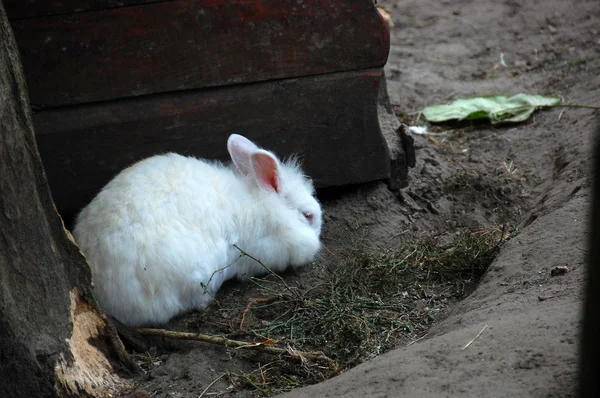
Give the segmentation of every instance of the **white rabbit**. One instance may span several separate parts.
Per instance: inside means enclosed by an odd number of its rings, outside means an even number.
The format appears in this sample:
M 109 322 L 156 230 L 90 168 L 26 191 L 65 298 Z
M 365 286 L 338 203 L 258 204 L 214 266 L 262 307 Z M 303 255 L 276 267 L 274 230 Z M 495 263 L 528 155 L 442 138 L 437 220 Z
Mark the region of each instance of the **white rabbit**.
M 274 271 L 284 270 L 288 265 L 299 266 L 313 260 L 320 247 L 319 237 L 322 223 L 322 211 L 315 197 L 311 181 L 305 177 L 295 161 L 281 162 L 273 153 L 260 149 L 246 138 L 234 134 L 229 137 L 227 147 L 233 162 L 231 166 L 172 153 L 150 157 L 127 168 L 110 181 L 78 216 L 73 235 L 91 266 L 94 285 L 94 294 L 101 308 L 128 326 L 153 325 L 164 323 L 179 313 L 207 306 L 224 281 L 233 277 L 242 278 L 266 273 L 265 268 L 247 256 L 241 256 L 238 247 Z

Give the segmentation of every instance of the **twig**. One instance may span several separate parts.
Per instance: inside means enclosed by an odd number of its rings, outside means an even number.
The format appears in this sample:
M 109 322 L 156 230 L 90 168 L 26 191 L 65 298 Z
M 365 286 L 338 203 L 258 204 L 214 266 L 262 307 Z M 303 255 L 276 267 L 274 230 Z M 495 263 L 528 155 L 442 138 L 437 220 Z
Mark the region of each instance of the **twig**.
M 201 284 L 204 290 L 204 293 L 206 293 L 210 294 L 209 290 L 208 292 L 208 287 L 214 276 L 216 274 L 223 271 L 228 268 L 235 264 L 239 259 L 243 257 L 243 254 L 240 254 L 234 261 L 227 265 L 214 271 L 211 275 L 209 279 L 206 284 L 202 283 Z
M 202 398 L 209 389 L 218 381 L 222 378 L 228 374 L 226 373 L 224 373 L 210 383 L 203 391 L 198 397 L 198 398 Z
M 571 104 L 557 104 L 553 105 L 527 105 L 512 107 L 507 110 L 514 111 L 518 111 L 525 110 L 533 108 L 537 109 L 560 108 L 580 108 L 585 109 L 600 110 L 600 106 L 587 105 Z
M 259 370 L 262 380 L 262 385 L 265 386 L 266 386 L 267 383 L 266 380 L 263 369 L 263 366 L 262 368 L 260 362 L 258 365 Z
M 213 336 L 202 334 L 147 328 L 139 328 L 135 331 L 141 335 L 156 336 L 177 339 L 200 341 L 213 344 L 223 345 L 228 347 L 248 349 L 268 353 L 274 355 L 287 355 L 296 360 L 301 361 L 307 359 L 315 361 L 327 361 L 333 368 L 338 369 L 332 359 L 318 352 L 305 352 L 269 346 L 264 345 L 260 343 L 245 342 L 227 339 L 226 337 Z
M 549 107 L 566 108 L 579 108 L 596 110 L 600 110 L 600 106 L 579 105 L 577 104 L 557 104 L 559 105 L 554 105 Z M 562 116 L 566 109 L 562 109 L 559 115 L 558 120 L 559 121 L 561 120 Z
M 260 260 L 254 257 L 243 250 L 238 246 L 234 243 L 233 245 L 236 249 L 240 251 L 241 255 L 245 255 L 259 264 L 268 271 L 269 274 L 273 275 L 280 280 L 280 281 L 290 293 L 294 296 L 298 298 L 300 298 L 298 292 L 293 290 L 285 281 L 282 277 L 273 271 L 268 267 Z
M 250 300 L 245 308 L 242 312 L 241 317 L 239 328 L 239 330 L 244 331 L 246 330 L 243 327 L 247 313 L 250 311 L 251 307 L 255 305 L 260 303 L 263 304 L 269 304 L 274 302 L 281 298 L 280 297 L 274 296 L 275 297 L 263 298 L 257 298 Z
M 406 229 L 406 230 L 399 232 L 395 234 L 388 238 L 386 242 L 388 242 L 395 238 L 404 234 L 410 231 L 408 230 L 410 229 Z
M 464 350 L 470 346 L 476 339 L 480 337 L 480 336 L 483 332 L 488 326 L 488 324 L 486 324 L 478 334 L 470 341 L 464 346 L 460 349 L 463 350 Z
M 415 124 L 417 124 L 419 121 L 421 117 L 422 113 L 422 111 L 419 111 L 417 115 L 417 117 L 414 123 Z
M 418 251 L 418 248 L 415 248 L 413 251 L 408 254 L 398 263 L 393 265 L 388 271 L 388 273 L 390 273 L 394 270 L 400 265 L 405 264 L 408 259 Z M 406 268 L 405 266 L 404 270 Z
M 417 342 L 423 339 L 429 335 L 427 334 L 426 334 L 422 336 L 415 340 L 414 340 L 407 344 L 407 347 L 412 345 Z
M 460 167 L 466 173 L 467 173 L 470 171 L 464 166 L 457 160 L 452 156 L 450 154 L 450 159 Z
M 559 104 L 555 105 L 551 105 L 546 107 L 569 108 L 579 108 L 596 110 L 600 110 L 600 106 L 583 105 L 573 104 Z

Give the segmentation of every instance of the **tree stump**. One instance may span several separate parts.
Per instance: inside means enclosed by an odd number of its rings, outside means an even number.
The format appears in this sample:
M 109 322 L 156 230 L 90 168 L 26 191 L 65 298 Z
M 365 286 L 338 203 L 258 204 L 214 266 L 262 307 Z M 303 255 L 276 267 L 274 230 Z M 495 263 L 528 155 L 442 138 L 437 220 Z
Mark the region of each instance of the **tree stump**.
M 108 396 L 128 386 L 128 382 L 118 374 L 135 371 L 135 365 L 131 362 L 114 330 L 95 309 L 95 301 L 90 293 L 91 280 L 89 266 L 63 225 L 55 209 L 35 142 L 25 82 L 16 45 L 3 6 L 0 1 L 0 335 L 0 397 L 86 396 Z

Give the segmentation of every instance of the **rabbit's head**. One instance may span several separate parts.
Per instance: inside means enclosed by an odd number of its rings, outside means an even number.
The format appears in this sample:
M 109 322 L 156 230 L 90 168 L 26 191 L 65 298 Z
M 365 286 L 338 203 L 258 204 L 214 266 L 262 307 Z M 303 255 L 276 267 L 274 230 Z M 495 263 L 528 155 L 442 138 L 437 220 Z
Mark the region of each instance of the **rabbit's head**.
M 272 152 L 258 148 L 254 143 L 242 136 L 233 133 L 228 140 L 227 147 L 234 165 L 241 176 L 246 179 L 248 187 L 258 199 L 264 207 L 266 220 L 263 226 L 265 234 L 274 236 L 278 244 L 286 247 L 273 247 L 275 251 L 285 251 L 291 265 L 298 266 L 306 263 L 312 260 L 320 248 L 320 242 L 319 237 L 322 224 L 322 211 L 320 205 L 315 197 L 315 191 L 311 180 L 305 176 L 297 162 L 293 159 L 282 163 Z

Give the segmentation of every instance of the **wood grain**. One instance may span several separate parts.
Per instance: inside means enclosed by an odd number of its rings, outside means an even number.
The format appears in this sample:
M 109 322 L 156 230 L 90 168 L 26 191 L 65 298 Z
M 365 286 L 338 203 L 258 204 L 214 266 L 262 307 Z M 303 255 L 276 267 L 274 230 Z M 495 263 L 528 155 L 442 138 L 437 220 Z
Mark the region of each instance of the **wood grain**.
M 11 20 L 31 18 L 54 15 L 67 14 L 107 9 L 124 7 L 158 2 L 155 0 L 63 0 L 59 1 L 39 0 L 3 0 L 6 11 Z
M 159 93 L 379 67 L 385 65 L 389 49 L 389 31 L 371 0 L 177 0 L 135 6 L 12 21 L 27 79 L 31 102 L 34 107 L 45 107 L 77 104 Z
M 226 141 L 230 133 L 242 134 L 281 156 L 298 154 L 306 172 L 319 187 L 359 183 L 390 176 L 389 152 L 380 130 L 377 113 L 377 100 L 381 69 L 341 73 L 212 89 L 173 93 L 105 103 L 40 111 L 33 116 L 38 144 L 56 204 L 62 214 L 67 216 L 79 210 L 93 198 L 100 188 L 125 167 L 145 157 L 170 151 L 213 159 L 228 160 Z

